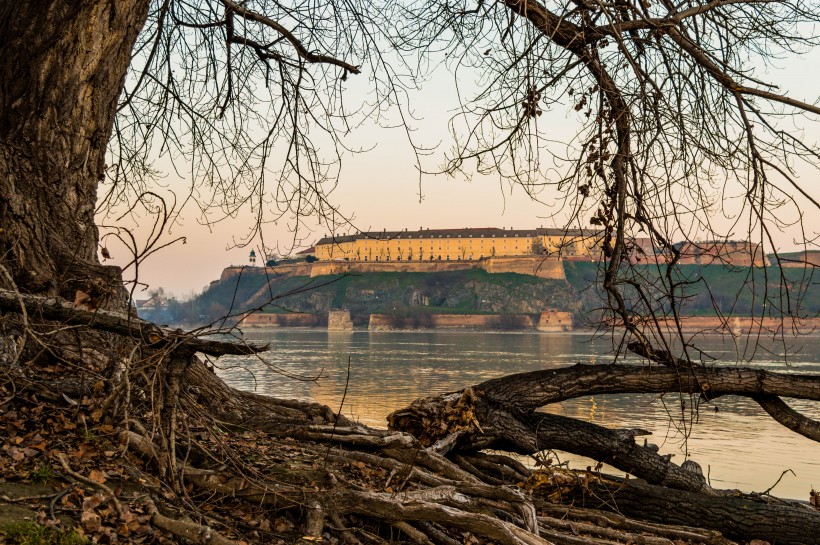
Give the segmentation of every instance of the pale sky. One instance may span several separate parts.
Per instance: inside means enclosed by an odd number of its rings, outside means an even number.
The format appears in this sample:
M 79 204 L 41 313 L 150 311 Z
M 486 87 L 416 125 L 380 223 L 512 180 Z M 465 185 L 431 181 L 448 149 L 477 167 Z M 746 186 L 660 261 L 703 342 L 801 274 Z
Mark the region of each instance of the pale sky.
M 541 226 L 564 227 L 561 223 L 550 217 L 557 208 L 534 202 L 518 187 L 511 188 L 492 176 L 474 176 L 470 181 L 439 176 L 424 176 L 421 187 L 423 200 L 419 203 L 419 179 L 410 147 L 402 130 L 372 127 L 358 133 L 355 143 L 367 147 L 375 146 L 372 151 L 354 156 L 346 155 L 339 185 L 332 195 L 332 200 L 342 211 L 355 217 L 354 225 L 363 230 L 394 230 L 419 228 L 502 227 L 521 229 Z M 177 296 L 198 293 L 228 265 L 246 265 L 251 246 L 259 253 L 258 239 L 242 249 L 233 247 L 244 239 L 253 219 L 249 217 L 237 217 L 209 227 L 202 225 L 196 209 L 185 209 L 179 225 L 175 225 L 166 240 L 185 235 L 187 244 L 177 243 L 155 254 L 140 265 L 139 280 L 154 288 L 161 287 Z M 423 118 L 415 123 L 417 141 L 431 145 L 441 143 L 441 152 L 449 150 L 447 122 L 452 114 L 452 80 L 445 74 L 437 77 L 413 102 L 416 116 Z M 820 54 L 815 54 L 780 64 L 783 68 L 769 75 L 786 89 L 793 89 L 792 97 L 815 104 L 820 94 Z M 568 107 L 551 112 L 538 121 L 546 124 L 556 139 L 567 140 L 574 132 L 574 112 Z M 269 247 L 278 244 L 285 250 L 290 248 L 293 237 L 285 220 L 276 225 L 268 224 L 264 229 L 265 242 Z M 128 253 L 113 243 L 107 244 L 113 256 L 111 263 L 122 265 L 129 259 Z M 303 231 L 299 234 L 307 245 L 329 233 L 322 226 L 311 233 Z M 814 209 L 806 224 L 811 232 L 820 233 L 820 219 Z M 793 249 L 789 235 L 782 235 L 778 242 L 783 250 Z M 435 158 L 428 159 L 425 166 L 432 169 L 441 166 L 440 152 Z M 820 191 L 815 183 L 807 183 L 806 187 L 815 198 L 820 198 Z M 539 196 L 547 203 L 554 202 L 548 191 Z M 804 180 L 814 180 L 819 173 L 803 173 Z M 167 181 L 165 193 L 176 187 L 174 182 Z M 145 237 L 145 224 L 135 232 Z M 181 180 L 178 187 L 185 187 L 188 182 Z M 133 279 L 133 269 L 124 275 Z M 811 140 L 820 141 L 818 132 Z

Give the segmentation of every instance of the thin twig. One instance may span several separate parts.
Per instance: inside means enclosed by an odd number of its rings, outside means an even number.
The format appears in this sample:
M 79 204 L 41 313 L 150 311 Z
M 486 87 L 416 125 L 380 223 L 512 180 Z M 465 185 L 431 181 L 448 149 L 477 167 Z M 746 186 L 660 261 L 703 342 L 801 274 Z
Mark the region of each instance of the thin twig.
M 328 443 L 327 451 L 326 452 L 323 463 L 323 469 L 325 469 L 327 465 L 327 461 L 332 445 L 332 441 L 338 425 L 339 419 L 341 415 L 348 390 L 350 378 L 351 363 L 352 359 L 349 355 L 347 369 L 346 380 L 342 398 L 339 407 L 337 414 L 337 417 L 334 421 L 333 426 Z
M 72 470 L 69 465 L 63 453 L 59 453 L 57 457 L 61 465 L 66 473 L 73 478 L 81 482 L 104 492 L 109 496 L 117 511 L 121 515 L 125 514 L 122 506 L 112 490 L 103 483 L 99 483 Z

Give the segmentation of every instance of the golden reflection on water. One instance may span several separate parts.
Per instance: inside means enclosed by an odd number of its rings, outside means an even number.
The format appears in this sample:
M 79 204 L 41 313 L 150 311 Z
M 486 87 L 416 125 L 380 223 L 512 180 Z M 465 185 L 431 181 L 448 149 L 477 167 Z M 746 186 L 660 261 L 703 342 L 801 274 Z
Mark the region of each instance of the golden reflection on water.
M 293 329 L 248 332 L 247 339 L 269 341 L 274 350 L 263 355 L 269 366 L 255 359 L 228 357 L 219 360 L 219 374 L 234 386 L 280 397 L 316 400 L 338 411 L 343 398 L 342 414 L 371 426 L 386 427 L 385 415 L 419 398 L 455 390 L 510 373 L 557 367 L 578 363 L 611 363 L 611 343 L 603 340 L 590 341 L 587 335 L 575 333 L 407 332 L 333 332 Z M 807 500 L 810 487 L 820 488 L 820 446 L 780 426 L 752 402 L 729 395 L 707 404 L 694 396 L 662 395 L 618 395 L 587 397 L 551 405 L 542 410 L 591 421 L 612 428 L 642 428 L 653 432 L 646 440 L 659 446 L 661 454 L 672 454 L 674 462 L 681 463 L 688 457 L 699 462 L 715 487 L 763 492 L 788 468 L 797 475 L 786 474 L 772 494 Z M 791 357 L 791 371 L 820 373 L 820 336 L 801 339 L 798 352 Z M 705 340 L 711 355 L 722 356 L 726 364 L 734 364 L 737 358 L 734 348 L 715 338 Z M 819 404 L 790 400 L 792 407 L 820 420 Z M 755 365 L 772 369 L 786 369 L 772 356 L 762 350 Z M 558 454 L 562 460 L 570 460 L 575 468 L 595 464 L 590 461 L 566 454 Z M 283 376 L 283 372 L 316 380 L 297 380 Z

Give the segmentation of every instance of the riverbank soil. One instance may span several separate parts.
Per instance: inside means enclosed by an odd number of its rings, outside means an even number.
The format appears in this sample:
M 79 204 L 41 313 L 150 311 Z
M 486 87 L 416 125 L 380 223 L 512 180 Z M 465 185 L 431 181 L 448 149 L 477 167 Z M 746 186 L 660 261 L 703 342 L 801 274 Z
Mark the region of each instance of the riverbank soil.
M 352 422 L 325 406 L 238 391 L 225 385 L 202 360 L 226 354 L 254 354 L 266 348 L 205 339 L 104 310 L 84 311 L 54 300 L 16 294 L 5 299 L 4 331 L 30 331 L 23 338 L 30 348 L 52 331 L 91 331 L 118 339 L 128 349 L 116 365 L 103 369 L 94 358 L 68 360 L 35 351 L 33 357 L 5 343 L 0 399 L 0 485 L 0 504 L 7 518 L 29 518 L 41 528 L 74 529 L 58 535 L 100 543 L 353 543 L 531 544 L 600 545 L 607 543 L 719 543 L 763 541 L 812 545 L 820 542 L 820 513 L 808 504 L 713 489 L 695 463 L 676 465 L 643 442 L 642 429 L 612 430 L 577 420 L 538 412 L 537 408 L 576 396 L 620 392 L 681 392 L 695 396 L 744 395 L 754 398 L 776 419 L 815 439 L 816 424 L 782 407 L 779 395 L 820 400 L 820 378 L 737 368 L 719 369 L 592 365 L 513 375 L 440 396 L 419 400 L 390 416 L 391 430 L 377 430 Z M 570 472 L 550 462 L 550 449 L 567 450 L 605 462 L 634 475 L 626 481 L 596 471 Z M 26 319 L 34 316 L 60 324 L 21 327 L 20 304 L 26 308 Z M 531 454 L 541 465 L 533 470 L 504 453 Z M 7 525 L 4 540 L 21 542 Z

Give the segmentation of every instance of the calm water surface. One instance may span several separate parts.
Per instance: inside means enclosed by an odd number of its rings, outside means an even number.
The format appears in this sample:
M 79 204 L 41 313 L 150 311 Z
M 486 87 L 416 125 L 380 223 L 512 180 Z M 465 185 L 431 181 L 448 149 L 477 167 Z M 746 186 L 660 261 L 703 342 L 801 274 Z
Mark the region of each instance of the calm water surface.
M 224 357 L 218 361 L 218 373 L 235 387 L 275 396 L 319 401 L 338 410 L 344 393 L 350 364 L 349 382 L 342 413 L 370 426 L 385 427 L 387 413 L 403 407 L 416 398 L 454 390 L 511 373 L 553 368 L 578 363 L 611 363 L 613 356 L 610 341 L 590 339 L 588 334 L 570 333 L 416 332 L 330 332 L 319 330 L 278 329 L 246 331 L 247 340 L 270 342 L 272 350 L 261 355 L 265 362 L 254 358 Z M 784 471 L 790 470 L 771 493 L 781 496 L 807 500 L 811 488 L 820 489 L 820 445 L 781 427 L 752 402 L 729 395 L 693 410 L 697 401 L 685 396 L 686 410 L 682 412 L 680 395 L 668 394 L 662 397 L 654 395 L 616 395 L 587 397 L 550 406 L 546 410 L 591 421 L 608 427 L 644 428 L 654 433 L 649 439 L 680 464 L 688 456 L 700 463 L 715 487 L 762 492 L 774 484 Z M 783 344 L 758 349 L 750 366 L 800 373 L 820 373 L 820 336 L 808 336 L 789 343 L 788 367 L 776 353 L 783 353 Z M 703 339 L 702 346 L 721 363 L 737 365 L 739 352 L 751 353 L 747 346 L 717 337 Z M 820 404 L 788 399 L 793 408 L 820 420 Z M 591 461 L 561 453 L 561 460 L 569 460 L 573 467 L 586 467 Z

